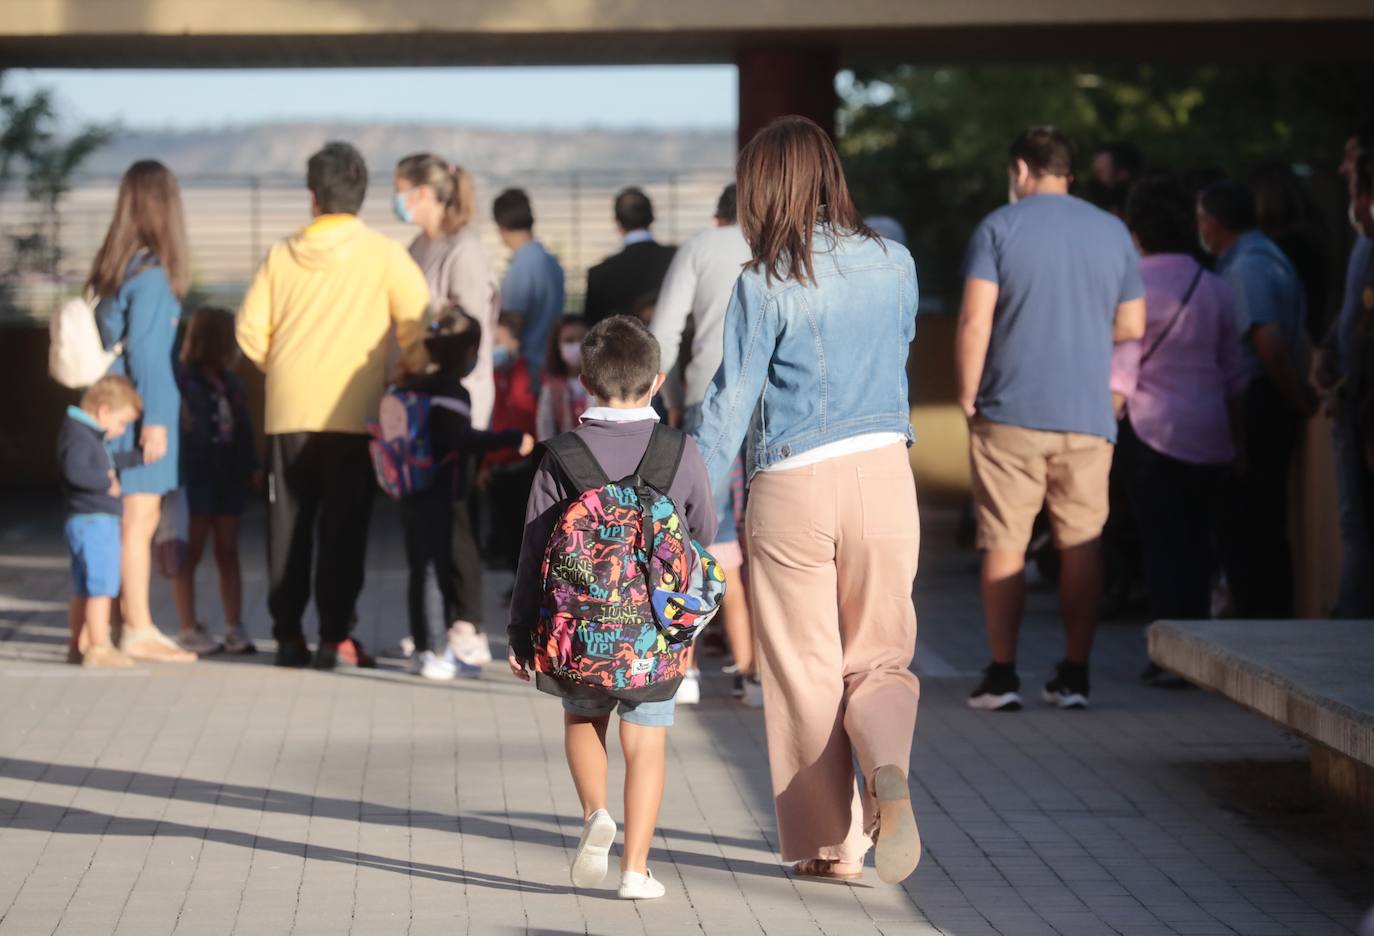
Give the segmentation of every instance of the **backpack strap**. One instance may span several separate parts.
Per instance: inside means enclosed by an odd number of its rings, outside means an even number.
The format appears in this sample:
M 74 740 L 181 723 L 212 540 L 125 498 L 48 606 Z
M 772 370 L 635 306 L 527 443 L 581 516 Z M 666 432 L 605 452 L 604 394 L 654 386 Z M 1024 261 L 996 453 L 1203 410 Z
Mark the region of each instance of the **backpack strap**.
M 566 432 L 552 438 L 543 443 L 546 449 L 575 488 L 580 491 L 590 490 L 608 484 L 609 480 L 599 462 L 586 444 L 576 433 Z
M 657 422 L 653 429 L 645 452 L 635 473 L 645 483 L 666 495 L 676 478 L 686 442 L 685 433 Z

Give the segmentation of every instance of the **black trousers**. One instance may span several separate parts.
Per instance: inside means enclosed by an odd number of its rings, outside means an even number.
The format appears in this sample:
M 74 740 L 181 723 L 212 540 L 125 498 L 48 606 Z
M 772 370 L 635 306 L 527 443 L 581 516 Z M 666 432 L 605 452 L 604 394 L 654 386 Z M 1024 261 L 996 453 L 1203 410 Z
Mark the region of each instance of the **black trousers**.
M 1291 617 L 1294 611 L 1294 588 L 1291 549 L 1288 532 L 1288 500 L 1290 476 L 1299 434 L 1299 420 L 1286 405 L 1270 380 L 1261 377 L 1252 382 L 1244 397 L 1244 418 L 1246 466 L 1243 473 L 1226 486 L 1222 501 L 1224 513 L 1219 532 L 1222 557 L 1238 618 L 1279 619 Z
M 538 464 L 537 459 L 525 459 L 519 462 L 500 465 L 492 471 L 484 503 L 487 556 L 493 568 L 514 571 L 518 566 L 523 536 L 526 508 Z
M 1144 570 L 1153 619 L 1194 620 L 1210 618 L 1211 575 L 1215 565 L 1213 543 L 1215 506 L 1226 468 L 1187 463 L 1159 452 L 1138 438 L 1128 418 L 1122 422 L 1117 452 L 1125 470 L 1125 481 L 1141 541 Z
M 467 502 L 454 500 L 444 485 L 400 501 L 408 570 L 408 611 L 411 634 L 418 653 L 428 649 L 440 653 L 445 645 L 448 624 L 461 619 L 482 628 L 482 568 Z M 439 613 L 432 613 L 428 605 L 431 580 L 437 589 L 441 605 Z
M 364 579 L 368 530 L 375 483 L 365 435 L 329 432 L 301 432 L 268 436 L 271 479 L 268 531 L 269 585 L 268 607 L 273 619 L 273 635 L 278 642 L 303 639 L 302 620 L 310 599 L 312 580 L 322 642 L 339 642 L 349 637 Z

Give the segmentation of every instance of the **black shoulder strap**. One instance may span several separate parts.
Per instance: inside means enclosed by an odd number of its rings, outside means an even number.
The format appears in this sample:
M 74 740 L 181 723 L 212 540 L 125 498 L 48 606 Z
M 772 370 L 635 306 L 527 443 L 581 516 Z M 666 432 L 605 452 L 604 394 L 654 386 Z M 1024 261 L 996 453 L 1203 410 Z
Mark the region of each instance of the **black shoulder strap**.
M 1154 354 L 1169 335 L 1181 317 L 1201 280 L 1206 269 L 1200 263 L 1198 269 L 1179 306 L 1174 315 L 1167 323 L 1151 346 L 1142 353 L 1138 361 L 1137 369 L 1145 364 Z
M 544 442 L 544 447 L 553 457 L 569 481 L 580 491 L 590 490 L 607 484 L 608 480 L 602 467 L 585 442 L 575 432 L 566 432 Z
M 676 477 L 685 446 L 685 433 L 657 422 L 652 431 L 648 445 L 635 474 L 645 483 L 666 494 Z

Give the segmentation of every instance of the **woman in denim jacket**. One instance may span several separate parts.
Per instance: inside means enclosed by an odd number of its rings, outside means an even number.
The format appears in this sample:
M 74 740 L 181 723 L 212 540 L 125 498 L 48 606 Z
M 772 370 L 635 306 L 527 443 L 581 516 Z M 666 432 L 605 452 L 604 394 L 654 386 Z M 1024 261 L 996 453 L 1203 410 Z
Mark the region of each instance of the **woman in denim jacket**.
M 723 362 L 705 398 L 698 440 L 714 485 L 726 484 L 731 464 L 746 436 L 750 491 L 746 524 L 753 566 L 749 583 L 758 630 L 770 762 L 782 855 L 802 875 L 849 879 L 860 877 L 870 844 L 881 880 L 898 883 L 914 871 L 921 849 L 906 782 L 920 688 L 910 669 L 917 625 L 911 595 L 918 557 L 919 519 L 907 448 L 911 441 L 906 363 L 915 327 L 917 287 L 913 261 L 903 246 L 882 239 L 863 224 L 850 198 L 836 152 L 826 134 L 805 118 L 788 116 L 763 129 L 741 153 L 738 168 L 739 217 L 754 256 L 739 279 L 726 315 Z M 856 754 L 865 780 L 861 806 L 852 766 Z

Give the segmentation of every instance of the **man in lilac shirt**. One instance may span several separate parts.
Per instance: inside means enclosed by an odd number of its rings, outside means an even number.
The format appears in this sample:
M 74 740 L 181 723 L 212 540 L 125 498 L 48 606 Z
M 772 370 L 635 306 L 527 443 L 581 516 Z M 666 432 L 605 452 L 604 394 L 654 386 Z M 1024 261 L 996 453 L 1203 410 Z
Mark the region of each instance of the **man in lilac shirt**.
M 1232 289 L 1222 277 L 1205 271 L 1190 253 L 1195 242 L 1190 195 L 1174 178 L 1149 175 L 1135 186 L 1126 205 L 1126 220 L 1144 256 L 1140 266 L 1146 301 L 1145 337 L 1114 358 L 1113 388 L 1123 393 L 1126 416 L 1120 432 L 1118 456 L 1141 535 L 1152 616 L 1159 619 L 1194 619 L 1208 617 L 1212 568 L 1210 515 L 1223 478 L 1223 470 L 1235 459 L 1234 429 L 1238 428 L 1240 399 L 1246 387 Z M 1145 674 L 1152 679 L 1159 673 L 1153 668 Z

